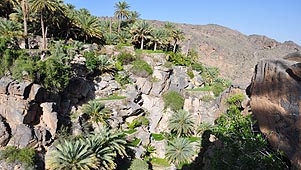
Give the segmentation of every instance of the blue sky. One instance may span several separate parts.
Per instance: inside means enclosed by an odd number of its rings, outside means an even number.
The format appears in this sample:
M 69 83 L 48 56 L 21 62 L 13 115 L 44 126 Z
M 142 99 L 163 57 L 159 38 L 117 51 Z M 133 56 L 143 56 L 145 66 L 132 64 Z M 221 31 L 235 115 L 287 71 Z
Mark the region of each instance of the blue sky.
M 248 35 L 254 34 L 265 35 L 278 41 L 283 42 L 288 40 L 292 40 L 301 46 L 301 0 L 125 0 L 132 7 L 129 9 L 138 11 L 141 15 L 141 19 L 150 19 L 200 25 L 211 24 L 216 24 L 228 27 Z M 78 8 L 86 8 L 91 11 L 92 14 L 98 16 L 112 16 L 114 12 L 114 4 L 119 0 L 65 0 L 65 3 L 70 3 L 74 5 Z

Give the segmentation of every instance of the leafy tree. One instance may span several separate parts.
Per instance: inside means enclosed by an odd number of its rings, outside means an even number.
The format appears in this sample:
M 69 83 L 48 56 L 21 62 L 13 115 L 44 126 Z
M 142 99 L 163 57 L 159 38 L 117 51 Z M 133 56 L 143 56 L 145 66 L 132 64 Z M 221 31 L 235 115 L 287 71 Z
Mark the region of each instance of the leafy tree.
M 114 7 L 115 9 L 114 15 L 119 19 L 118 32 L 120 32 L 121 23 L 124 18 L 128 18 L 130 14 L 129 9 L 130 7 L 128 3 L 124 1 L 121 2 L 120 0 L 118 3 L 116 3 Z
M 49 159 L 46 159 L 46 169 L 53 170 L 63 170 L 68 169 L 75 170 L 79 169 L 84 170 L 97 169 L 97 168 L 99 164 L 100 163 L 95 154 L 90 150 L 88 145 L 78 140 L 74 141 L 66 141 L 66 140 L 57 145 L 54 150 L 51 150 L 50 153 Z
M 192 134 L 195 127 L 194 121 L 195 123 L 195 121 L 192 115 L 188 112 L 184 110 L 180 110 L 176 112 L 170 117 L 168 126 L 172 133 L 175 133 L 178 137 L 182 136 L 186 136 Z
M 192 159 L 195 153 L 194 150 L 194 144 L 187 139 L 185 138 L 174 138 L 173 140 L 169 142 L 167 147 L 166 148 L 166 154 L 165 156 L 167 160 L 171 163 L 173 163 L 179 168 L 180 165 L 185 163 L 189 163 Z
M 140 49 L 143 50 L 144 45 L 144 41 L 150 38 L 150 33 L 152 29 L 151 25 L 147 22 L 143 20 L 141 21 L 139 21 L 135 22 L 131 29 L 132 38 L 135 42 L 136 41 L 140 42 L 141 46 L 140 44 Z

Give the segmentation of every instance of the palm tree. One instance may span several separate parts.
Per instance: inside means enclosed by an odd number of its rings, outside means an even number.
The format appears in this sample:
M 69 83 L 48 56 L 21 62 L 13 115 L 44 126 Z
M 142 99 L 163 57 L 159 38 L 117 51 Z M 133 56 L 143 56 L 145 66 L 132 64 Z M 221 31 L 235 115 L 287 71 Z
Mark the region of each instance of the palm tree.
M 82 30 L 84 38 L 84 41 L 86 41 L 90 38 L 94 38 L 101 39 L 102 37 L 101 27 L 101 23 L 97 17 L 90 15 L 89 11 L 88 11 L 85 9 L 81 9 L 75 14 L 77 15 L 75 23 L 76 26 Z
M 105 44 L 110 45 L 116 45 L 118 42 L 118 35 L 114 34 L 116 33 L 113 33 L 109 34 L 111 33 L 106 33 L 105 35 L 104 33 Z
M 192 115 L 188 112 L 184 110 L 179 110 L 173 114 L 169 120 L 169 122 L 168 126 L 172 133 L 177 133 L 175 134 L 179 137 L 182 136 L 186 136 L 193 133 L 194 127 L 194 122 L 195 122 Z
M 114 15 L 119 19 L 118 32 L 120 32 L 121 23 L 124 18 L 128 18 L 130 13 L 129 10 L 130 7 L 128 3 L 124 1 L 120 2 L 119 0 L 118 4 L 117 2 L 114 7 L 115 9 Z
M 154 51 L 158 50 L 157 49 L 157 46 L 163 44 L 165 41 L 166 35 L 166 31 L 162 29 L 156 29 L 152 31 L 151 34 L 151 41 L 154 45 Z
M 53 170 L 64 170 L 66 169 L 75 170 L 79 169 L 84 170 L 97 169 L 99 164 L 100 163 L 95 154 L 90 150 L 88 145 L 78 140 L 74 141 L 66 141 L 66 140 L 61 143 L 58 144 L 55 148 L 55 150 L 51 150 L 49 158 L 46 157 L 46 169 Z
M 194 144 L 187 139 L 185 138 L 176 138 L 171 141 L 170 141 L 168 146 L 166 148 L 166 154 L 165 156 L 167 160 L 171 163 L 173 163 L 177 166 L 178 166 L 183 163 L 189 163 L 192 159 L 194 155 Z
M 99 166 L 100 168 L 109 169 L 113 169 L 116 167 L 116 163 L 114 161 L 117 156 L 118 155 L 124 157 L 122 156 L 127 156 L 126 149 L 125 147 L 127 143 L 122 132 L 114 131 L 116 130 L 111 130 L 105 127 L 100 132 L 89 135 L 88 137 L 84 139 L 84 143 L 86 143 L 96 156 L 99 160 L 100 164 Z
M 42 30 L 43 43 L 42 48 L 45 49 L 47 48 L 47 38 L 46 40 L 47 32 L 47 28 L 45 25 L 45 18 L 46 12 L 48 12 L 52 13 L 56 11 L 62 11 L 62 7 L 59 2 L 61 1 L 51 0 L 31 0 L 30 2 L 31 6 L 31 10 L 34 12 L 39 13 L 40 17 L 41 30 Z
M 140 16 L 140 14 L 136 11 L 130 11 L 128 19 L 130 23 L 133 23 L 137 21 L 137 20 Z
M 88 104 L 83 105 L 82 112 L 85 114 L 89 115 L 92 120 L 97 123 L 97 122 L 106 123 L 107 119 L 109 119 L 111 115 L 105 108 L 105 106 L 104 104 L 99 102 L 95 100 L 91 100 L 93 101 L 89 101 Z
M 173 52 L 176 52 L 177 45 L 178 41 L 180 41 L 184 39 L 185 38 L 184 36 L 184 32 L 178 29 L 176 29 L 172 31 L 171 37 L 172 37 L 174 41 L 173 48 Z
M 21 25 L 20 23 L 6 19 L 7 18 L 0 18 L 0 37 L 20 37 L 22 36 Z
M 140 41 L 141 46 L 140 47 L 141 51 L 142 49 L 143 51 L 144 41 L 150 38 L 150 33 L 152 29 L 149 23 L 143 20 L 141 21 L 139 21 L 135 22 L 131 29 L 131 32 L 133 36 L 132 39 L 135 41 Z

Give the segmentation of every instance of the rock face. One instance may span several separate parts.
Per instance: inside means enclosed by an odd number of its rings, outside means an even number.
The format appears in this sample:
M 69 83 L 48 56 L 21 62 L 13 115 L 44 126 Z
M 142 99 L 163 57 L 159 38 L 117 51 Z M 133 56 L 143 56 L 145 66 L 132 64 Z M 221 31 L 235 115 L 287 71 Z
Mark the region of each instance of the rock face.
M 266 134 L 272 146 L 276 149 L 282 150 L 291 161 L 296 170 L 301 168 L 301 119 L 300 115 L 301 111 L 301 63 L 299 63 L 301 58 L 301 53 L 293 53 L 281 60 L 263 60 L 258 63 L 255 69 L 255 74 L 247 92 L 250 97 L 250 102 L 253 113 L 258 121 L 260 129 L 264 134 Z

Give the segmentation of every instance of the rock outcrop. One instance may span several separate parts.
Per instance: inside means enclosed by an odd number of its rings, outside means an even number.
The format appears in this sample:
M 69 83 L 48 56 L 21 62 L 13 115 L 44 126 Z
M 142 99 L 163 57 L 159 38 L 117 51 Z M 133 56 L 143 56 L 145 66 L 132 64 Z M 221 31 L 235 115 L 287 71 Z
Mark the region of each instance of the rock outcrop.
M 250 103 L 253 113 L 258 121 L 260 129 L 268 138 L 270 143 L 275 149 L 284 151 L 285 155 L 291 160 L 291 162 L 296 169 L 300 169 L 301 167 L 301 106 L 301 53 L 293 53 L 283 59 L 273 60 L 266 59 L 261 61 L 257 64 L 253 78 L 247 92 L 250 97 Z

